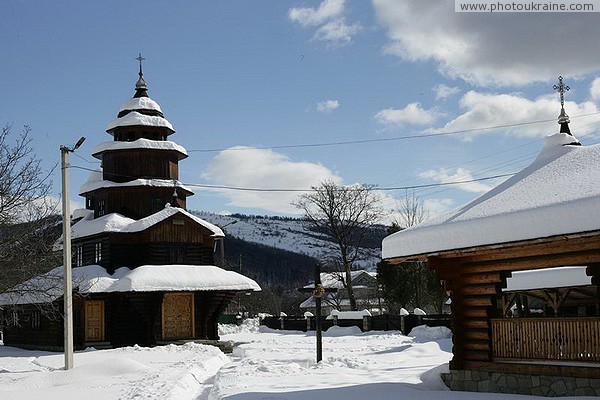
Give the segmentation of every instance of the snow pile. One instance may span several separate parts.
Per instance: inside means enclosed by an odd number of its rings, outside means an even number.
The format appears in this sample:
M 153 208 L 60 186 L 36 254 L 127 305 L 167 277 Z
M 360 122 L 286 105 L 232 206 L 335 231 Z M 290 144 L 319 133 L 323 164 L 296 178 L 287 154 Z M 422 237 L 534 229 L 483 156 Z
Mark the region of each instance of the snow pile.
M 545 147 L 533 163 L 498 186 L 461 208 L 444 216 L 386 237 L 383 241 L 383 258 L 404 257 L 453 249 L 465 248 L 598 230 L 600 229 L 600 214 L 597 210 L 600 199 L 600 175 L 597 171 L 600 167 L 600 145 L 586 146 L 570 146 L 575 139 L 569 135 L 560 133 L 546 138 Z
M 453 336 L 451 330 L 446 327 L 442 326 L 438 327 L 429 327 L 425 325 L 421 325 L 412 329 L 408 336 L 414 338 L 418 342 L 425 342 L 443 339 L 450 338 Z
M 258 318 L 250 318 L 243 320 L 242 325 L 228 324 L 218 324 L 218 332 L 220 336 L 225 335 L 245 333 L 258 333 L 260 325 Z
M 339 320 L 345 320 L 343 319 L 350 320 L 363 319 L 364 316 L 371 316 L 371 314 L 368 310 L 356 311 L 344 311 L 332 310 L 330 314 L 326 319 L 334 319 L 335 316 Z
M 79 399 L 83 397 L 96 400 L 103 399 L 193 399 L 201 395 L 211 385 L 205 382 L 230 360 L 215 347 L 190 343 L 180 346 L 171 345 L 151 348 L 144 348 L 136 346 L 110 350 L 77 352 L 74 356 L 74 368 L 67 371 L 61 370 L 65 359 L 62 353 L 53 353 L 21 350 L 8 347 L 0 348 L 0 396 L 3 400 L 16 399 L 42 399 L 50 400 Z
M 450 358 L 451 339 L 443 339 L 421 343 L 412 338 L 393 332 L 351 332 L 347 330 L 345 335 L 323 336 L 323 361 L 315 363 L 315 336 L 306 333 L 274 331 L 262 333 L 243 332 L 222 335 L 222 340 L 238 343 L 233 356 L 227 357 L 214 348 L 191 343 L 181 346 L 172 345 L 152 348 L 130 347 L 112 350 L 79 352 L 75 354 L 75 369 L 68 371 L 59 370 L 65 361 L 62 353 L 35 352 L 11 348 L 0 348 L 0 399 L 5 400 L 40 399 L 51 400 L 78 400 L 83 397 L 90 400 L 134 399 L 223 400 L 305 400 L 338 400 L 361 399 L 379 400 L 400 399 L 441 400 L 509 400 L 516 399 L 541 400 L 545 397 L 487 393 L 450 392 L 441 381 L 440 374 L 447 371 Z M 570 397 L 574 400 L 591 400 L 597 397 Z
M 421 316 L 426 315 L 426 312 L 420 308 L 416 307 L 418 308 L 414 308 L 413 313 L 415 315 L 419 315 Z
M 410 314 L 405 308 L 401 308 L 399 311 L 399 315 L 402 316 L 406 316 Z

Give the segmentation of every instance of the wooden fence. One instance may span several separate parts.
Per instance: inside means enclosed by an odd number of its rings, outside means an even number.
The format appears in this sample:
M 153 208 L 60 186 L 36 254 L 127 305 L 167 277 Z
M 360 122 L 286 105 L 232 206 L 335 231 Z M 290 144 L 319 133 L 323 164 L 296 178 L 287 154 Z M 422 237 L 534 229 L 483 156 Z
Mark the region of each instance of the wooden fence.
M 366 316 L 361 319 L 327 319 L 323 316 L 321 322 L 324 331 L 333 326 L 347 327 L 356 326 L 363 331 L 379 330 L 383 331 L 396 330 L 400 331 L 404 334 L 408 334 L 415 327 L 419 325 L 425 325 L 433 327 L 438 326 L 445 326 L 450 328 L 450 315 L 443 314 L 437 315 L 412 315 L 405 316 L 382 314 L 384 315 Z M 295 330 L 304 331 L 315 330 L 315 317 L 308 318 L 295 316 L 288 316 L 284 317 L 268 317 L 261 319 L 261 324 L 272 329 L 285 330 Z
M 525 318 L 491 319 L 492 337 L 492 350 L 494 359 L 533 360 L 596 361 L 600 361 L 600 318 L 592 318 L 583 317 L 579 318 Z

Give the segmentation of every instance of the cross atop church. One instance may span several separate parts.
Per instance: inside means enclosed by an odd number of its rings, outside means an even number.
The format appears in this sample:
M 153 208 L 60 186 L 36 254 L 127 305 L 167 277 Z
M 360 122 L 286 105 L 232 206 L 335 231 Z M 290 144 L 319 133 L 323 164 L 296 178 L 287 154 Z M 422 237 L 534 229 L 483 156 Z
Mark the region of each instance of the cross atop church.
M 564 110 L 564 94 L 565 92 L 570 90 L 569 86 L 564 84 L 563 81 L 563 77 L 559 75 L 558 79 L 559 83 L 558 85 L 553 85 L 553 89 L 559 92 L 560 96 L 561 106 Z
M 142 56 L 140 52 L 138 56 L 138 57 L 134 58 L 139 61 L 139 68 L 140 66 L 139 74 L 142 75 L 142 61 L 146 59 L 143 57 Z

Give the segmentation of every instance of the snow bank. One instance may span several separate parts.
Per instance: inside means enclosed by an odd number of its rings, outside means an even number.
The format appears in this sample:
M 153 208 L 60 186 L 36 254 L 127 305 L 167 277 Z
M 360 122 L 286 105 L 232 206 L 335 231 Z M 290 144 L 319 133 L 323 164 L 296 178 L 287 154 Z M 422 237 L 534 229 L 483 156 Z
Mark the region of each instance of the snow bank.
M 443 339 L 451 338 L 452 334 L 451 330 L 446 327 L 441 326 L 439 327 L 429 327 L 425 325 L 421 325 L 412 329 L 408 336 L 415 338 L 416 341 L 421 342 L 425 342 Z
M 218 324 L 218 331 L 219 335 L 237 334 L 244 333 L 258 333 L 260 325 L 258 318 L 250 318 L 243 320 L 242 325 L 228 324 Z
M 331 326 L 327 331 L 323 332 L 323 336 L 330 337 L 350 336 L 357 335 L 362 335 L 363 333 L 360 328 L 356 326 L 349 327 Z
M 350 320 L 363 319 L 364 316 L 371 316 L 371 314 L 368 310 L 356 311 L 344 311 L 332 310 L 330 314 L 326 319 L 334 319 L 335 316 L 339 320 L 346 320 L 344 319 Z

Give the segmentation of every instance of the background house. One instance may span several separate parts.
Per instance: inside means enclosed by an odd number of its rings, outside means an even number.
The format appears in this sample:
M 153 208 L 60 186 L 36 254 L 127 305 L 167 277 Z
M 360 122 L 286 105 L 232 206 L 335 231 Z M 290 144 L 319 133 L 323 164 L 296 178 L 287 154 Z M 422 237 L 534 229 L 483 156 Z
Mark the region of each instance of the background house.
M 363 270 L 351 271 L 352 283 L 357 303 L 358 310 L 368 310 L 374 313 L 379 313 L 384 305 L 379 293 L 376 273 Z M 333 310 L 344 311 L 350 311 L 350 303 L 347 291 L 344 284 L 345 274 L 340 272 L 322 272 L 320 276 L 323 287 L 335 291 L 326 293 L 322 299 L 322 311 L 323 315 L 329 315 Z M 311 296 L 300 304 L 300 308 L 305 311 L 315 312 L 315 299 Z M 314 283 L 304 286 L 305 289 L 314 288 Z

